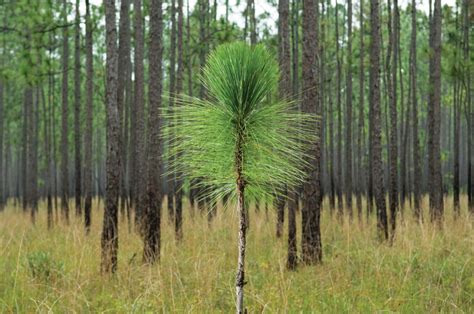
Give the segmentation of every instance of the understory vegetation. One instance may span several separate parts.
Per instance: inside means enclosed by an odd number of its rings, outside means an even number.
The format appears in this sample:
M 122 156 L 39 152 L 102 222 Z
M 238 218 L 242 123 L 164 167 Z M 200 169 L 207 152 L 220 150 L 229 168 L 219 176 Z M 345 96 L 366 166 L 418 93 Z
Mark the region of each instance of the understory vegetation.
M 161 261 L 151 266 L 142 264 L 143 241 L 133 230 L 129 231 L 125 217 L 119 217 L 118 271 L 113 276 L 100 275 L 100 234 L 104 207 L 94 200 L 92 210 L 93 220 L 90 234 L 85 236 L 82 218 L 72 217 L 70 225 L 57 224 L 47 233 L 46 204 L 40 203 L 36 224 L 32 225 L 20 208 L 10 202 L 0 216 L 0 312 L 98 312 L 107 311 L 115 313 L 153 311 L 158 312 L 228 313 L 234 311 L 235 270 L 237 231 L 237 214 L 232 205 L 226 210 L 220 206 L 212 222 L 208 225 L 206 214 L 191 210 L 188 202 L 184 202 L 183 221 L 184 236 L 181 242 L 176 242 L 172 225 L 163 210 Z M 430 222 L 418 225 L 408 203 L 401 212 L 400 221 L 393 244 L 379 241 L 375 235 L 376 222 L 373 214 L 366 222 L 365 211 L 362 222 L 338 221 L 335 214 L 331 216 L 328 201 L 324 200 L 321 220 L 321 231 L 323 238 L 323 264 L 316 266 L 301 266 L 295 271 L 286 270 L 287 237 L 275 238 L 276 211 L 250 208 L 250 226 L 248 234 L 248 254 L 252 256 L 247 265 L 246 306 L 250 313 L 303 312 L 330 312 L 335 313 L 388 311 L 417 313 L 428 312 L 459 312 L 472 313 L 474 309 L 474 234 L 471 220 L 465 210 L 456 221 L 451 207 L 447 205 L 442 230 Z M 467 196 L 462 196 L 460 208 L 467 208 Z M 428 198 L 424 198 L 422 208 L 428 208 Z M 297 212 L 297 220 L 301 220 L 301 213 Z M 445 204 L 453 204 L 449 197 Z M 301 235 L 298 229 L 298 244 Z

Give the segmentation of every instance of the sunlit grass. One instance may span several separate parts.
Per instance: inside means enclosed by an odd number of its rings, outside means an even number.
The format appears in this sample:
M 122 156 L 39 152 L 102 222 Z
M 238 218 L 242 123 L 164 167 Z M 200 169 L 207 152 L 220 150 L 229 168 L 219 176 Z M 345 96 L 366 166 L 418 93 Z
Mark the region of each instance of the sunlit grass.
M 0 312 L 31 312 L 36 311 L 75 312 L 139 312 L 148 311 L 175 312 L 234 312 L 235 264 L 237 252 L 237 217 L 233 210 L 224 211 L 219 207 L 217 215 L 209 226 L 205 216 L 196 211 L 193 219 L 186 202 L 184 218 L 184 237 L 182 243 L 176 243 L 173 230 L 163 209 L 161 262 L 150 267 L 142 265 L 142 241 L 133 231 L 129 234 L 126 221 L 120 219 L 119 236 L 119 262 L 117 275 L 110 277 L 100 275 L 100 239 L 102 211 L 94 202 L 91 235 L 85 236 L 81 219 L 73 217 L 70 227 L 59 223 L 49 232 L 46 227 L 46 209 L 42 202 L 35 227 L 31 225 L 29 216 L 11 204 L 0 215 Z M 319 266 L 301 266 L 294 272 L 285 270 L 287 238 L 275 238 L 276 215 L 271 209 L 267 216 L 262 208 L 258 214 L 251 208 L 250 226 L 248 242 L 246 306 L 250 312 L 371 312 L 384 310 L 415 313 L 428 312 L 474 312 L 474 236 L 471 219 L 467 213 L 467 197 L 462 197 L 462 217 L 454 222 L 451 206 L 452 202 L 448 198 L 443 231 L 428 223 L 417 225 L 408 206 L 404 211 L 405 219 L 399 225 L 393 246 L 379 243 L 376 234 L 374 217 L 359 224 L 356 217 L 352 224 L 345 220 L 342 225 L 330 216 L 326 201 L 322 218 L 323 264 Z M 28 260 L 40 252 L 47 253 L 52 263 L 53 274 L 47 278 L 32 275 Z

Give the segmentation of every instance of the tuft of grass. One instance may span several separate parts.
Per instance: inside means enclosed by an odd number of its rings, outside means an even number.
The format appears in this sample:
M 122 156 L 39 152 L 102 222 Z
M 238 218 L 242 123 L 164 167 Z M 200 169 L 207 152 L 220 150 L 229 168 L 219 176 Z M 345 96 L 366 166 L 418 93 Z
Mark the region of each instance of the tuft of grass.
M 168 224 L 165 216 L 162 220 L 162 251 L 160 264 L 146 266 L 141 263 L 142 240 L 133 230 L 129 233 L 127 222 L 121 218 L 119 228 L 119 266 L 115 276 L 100 275 L 100 235 L 103 212 L 96 200 L 93 204 L 93 221 L 90 235 L 86 237 L 81 218 L 73 218 L 69 227 L 57 222 L 53 230 L 47 231 L 45 203 L 40 204 L 36 225 L 31 225 L 29 215 L 10 204 L 0 214 L 0 312 L 34 312 L 38 311 L 71 312 L 174 312 L 213 313 L 232 312 L 235 308 L 233 296 L 234 289 L 237 227 L 235 211 L 218 208 L 217 215 L 209 225 L 205 213 L 191 211 L 188 202 L 184 204 L 184 237 L 181 243 L 175 242 L 173 226 Z M 377 240 L 374 216 L 361 222 L 344 220 L 340 225 L 335 216 L 331 217 L 328 202 L 324 201 L 321 221 L 324 253 L 322 265 L 300 267 L 294 272 L 285 269 L 287 243 L 286 235 L 278 241 L 275 237 L 276 212 L 250 209 L 251 226 L 248 235 L 248 249 L 253 258 L 248 263 L 248 278 L 246 306 L 250 312 L 282 313 L 289 312 L 374 312 L 385 311 L 414 313 L 435 312 L 474 312 L 474 241 L 473 222 L 466 212 L 468 197 L 462 196 L 463 215 L 454 221 L 451 207 L 446 209 L 444 225 L 442 229 L 427 222 L 420 225 L 412 219 L 412 211 L 406 206 L 399 224 L 393 245 L 382 244 Z M 35 260 L 35 264 L 45 264 L 50 269 L 62 268 L 60 277 L 34 278 L 28 260 Z M 423 206 L 429 207 L 426 198 Z M 452 204 L 451 198 L 445 204 Z

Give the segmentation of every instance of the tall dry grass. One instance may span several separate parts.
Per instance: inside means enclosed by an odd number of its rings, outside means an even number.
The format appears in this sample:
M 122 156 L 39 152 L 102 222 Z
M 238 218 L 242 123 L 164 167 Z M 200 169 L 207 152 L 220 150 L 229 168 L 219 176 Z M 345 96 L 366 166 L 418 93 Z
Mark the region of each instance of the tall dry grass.
M 124 312 L 234 312 L 234 284 L 237 250 L 237 217 L 233 210 L 219 208 L 216 218 L 209 225 L 206 217 L 196 212 L 193 217 L 186 202 L 184 220 L 184 238 L 180 244 L 175 241 L 172 227 L 163 209 L 161 262 L 150 267 L 142 264 L 142 241 L 133 231 L 129 233 L 126 221 L 120 219 L 119 234 L 119 262 L 117 274 L 110 277 L 99 274 L 102 210 L 94 201 L 92 230 L 89 236 L 84 235 L 82 219 L 73 217 L 69 226 L 58 223 L 49 232 L 46 227 L 45 205 L 41 204 L 35 226 L 31 225 L 29 216 L 11 204 L 0 214 L 0 312 Z M 391 311 L 412 313 L 433 312 L 474 312 L 474 244 L 473 221 L 467 213 L 467 197 L 462 197 L 462 216 L 454 221 L 450 199 L 446 200 L 446 217 L 442 230 L 428 222 L 419 225 L 412 217 L 410 208 L 406 206 L 392 246 L 377 241 L 374 216 L 360 224 L 356 218 L 351 224 L 346 218 L 342 224 L 329 214 L 328 205 L 325 201 L 321 222 L 324 251 L 323 264 L 316 266 L 301 266 L 294 272 L 285 270 L 287 238 L 275 238 L 276 215 L 272 210 L 256 212 L 251 208 L 250 227 L 248 239 L 246 305 L 251 313 L 260 312 L 274 313 L 279 312 L 364 312 Z

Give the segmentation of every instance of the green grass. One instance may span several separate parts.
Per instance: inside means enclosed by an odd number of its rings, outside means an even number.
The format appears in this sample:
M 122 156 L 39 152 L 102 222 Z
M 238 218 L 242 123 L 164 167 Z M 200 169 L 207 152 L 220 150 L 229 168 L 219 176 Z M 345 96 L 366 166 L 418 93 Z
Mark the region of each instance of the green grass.
M 234 282 L 237 252 L 237 216 L 233 210 L 218 210 L 218 215 L 211 225 L 197 211 L 192 219 L 188 206 L 185 202 L 184 237 L 182 243 L 175 243 L 173 230 L 165 214 L 163 220 L 161 263 L 151 266 L 141 265 L 142 241 L 134 232 L 129 234 L 125 220 L 120 223 L 118 273 L 112 277 L 100 275 L 100 238 L 102 211 L 94 202 L 92 230 L 90 236 L 84 236 L 82 220 L 73 218 L 70 226 L 59 225 L 47 232 L 45 207 L 42 203 L 36 226 L 31 225 L 29 216 L 11 204 L 0 215 L 0 312 L 106 312 L 230 312 L 234 311 Z M 438 312 L 474 312 L 474 235 L 472 221 L 465 212 L 467 200 L 464 196 L 462 202 L 464 215 L 455 222 L 452 218 L 452 210 L 448 207 L 443 231 L 427 223 L 419 225 L 414 222 L 409 208 L 405 209 L 405 220 L 399 226 L 393 246 L 379 243 L 376 237 L 375 220 L 340 224 L 330 217 L 326 201 L 321 223 L 324 249 L 323 264 L 318 266 L 301 266 L 294 272 L 285 270 L 287 238 L 275 238 L 275 215 L 273 211 L 256 213 L 251 209 L 247 259 L 247 280 L 245 302 L 250 313 L 301 312 L 370 312 L 389 311 L 409 313 Z

